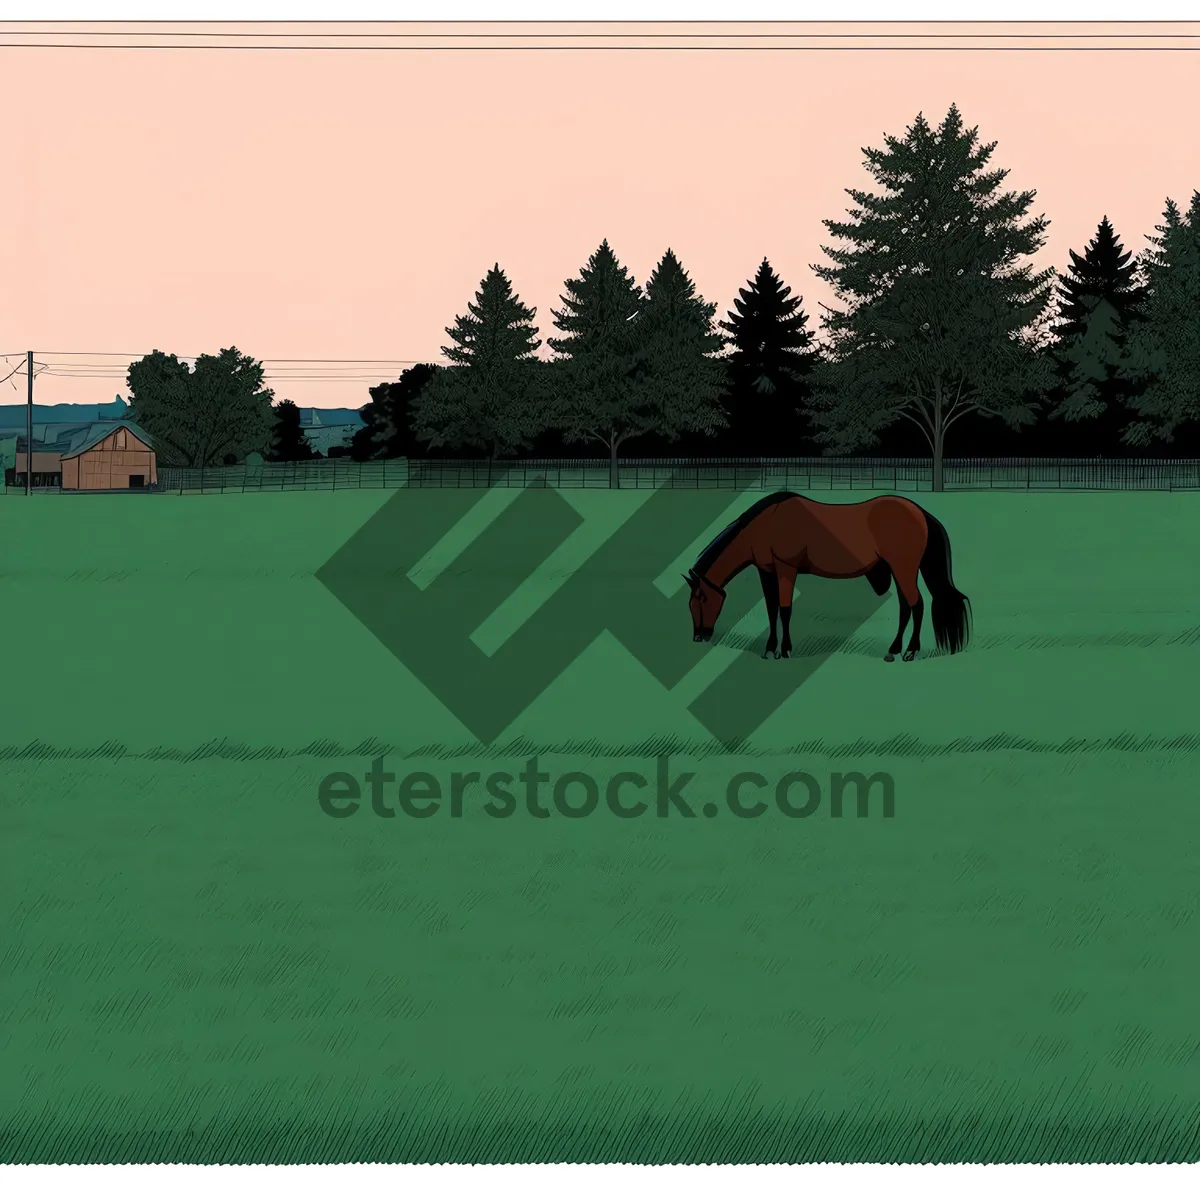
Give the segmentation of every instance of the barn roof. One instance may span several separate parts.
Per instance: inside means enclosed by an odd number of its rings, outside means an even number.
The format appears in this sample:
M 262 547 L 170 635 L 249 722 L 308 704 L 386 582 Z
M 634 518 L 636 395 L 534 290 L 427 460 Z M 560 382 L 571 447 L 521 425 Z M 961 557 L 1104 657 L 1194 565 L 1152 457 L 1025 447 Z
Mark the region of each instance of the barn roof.
M 91 427 L 92 423 L 36 423 L 33 427 L 34 452 L 52 452 L 63 453 L 69 451 L 74 443 L 82 438 Z M 18 452 L 25 453 L 27 437 L 26 431 L 23 426 L 20 430 L 0 429 L 0 436 L 13 436 L 17 438 Z M 107 422 L 112 428 L 113 422 Z
M 148 434 L 133 421 L 124 420 L 110 421 L 94 422 L 82 430 L 72 438 L 69 449 L 60 456 L 64 459 L 74 458 L 95 446 L 119 428 L 125 428 L 150 448 L 154 450 L 154 443 Z

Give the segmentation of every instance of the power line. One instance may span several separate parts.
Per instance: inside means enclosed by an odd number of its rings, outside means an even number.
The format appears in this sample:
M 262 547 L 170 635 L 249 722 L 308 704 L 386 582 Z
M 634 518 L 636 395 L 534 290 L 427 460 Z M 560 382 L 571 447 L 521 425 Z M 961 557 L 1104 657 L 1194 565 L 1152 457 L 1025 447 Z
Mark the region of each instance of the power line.
M 379 372 L 356 369 L 339 372 L 328 371 L 324 372 L 304 371 L 298 369 L 279 371 L 264 366 L 264 372 L 281 379 L 348 379 L 358 377 L 376 376 Z M 107 367 L 101 366 L 79 367 L 70 367 L 59 364 L 54 364 L 48 368 L 58 374 L 71 374 L 103 376 L 109 374 L 114 378 L 125 377 L 126 367 Z M 383 366 L 380 371 L 387 370 Z
M 410 367 L 440 359 L 443 355 L 438 354 L 425 359 L 256 359 L 268 371 L 351 371 L 370 372 L 379 367 Z M 119 359 L 121 362 L 63 362 L 53 365 L 70 371 L 76 368 L 97 367 L 103 370 L 122 370 L 122 364 L 148 358 L 152 352 L 142 352 L 135 354 L 124 354 L 111 350 L 38 350 L 38 354 L 57 359 Z M 181 362 L 192 362 L 215 355 L 177 354 L 171 356 Z
M 405 368 L 430 360 L 308 359 L 259 359 L 264 381 L 283 387 L 296 383 L 327 383 L 351 385 L 369 385 L 379 383 L 388 377 L 400 374 Z M 43 357 L 49 359 L 69 359 L 73 361 L 38 362 L 38 373 L 61 379 L 108 381 L 127 384 L 129 366 L 148 355 L 93 351 L 89 352 L 38 352 Z M 184 364 L 194 364 L 199 356 L 174 356 Z M 93 361 L 105 357 L 119 360 L 108 362 Z M 22 373 L 22 367 L 17 367 L 17 373 Z
M 953 40 L 980 38 L 1013 40 L 1024 39 L 1190 39 L 1200 37 L 1197 33 L 1132 33 L 1116 32 L 1042 33 L 981 32 L 977 33 L 948 32 L 890 33 L 871 31 L 847 33 L 825 32 L 601 32 L 583 33 L 577 30 L 568 32 L 402 32 L 392 31 L 346 32 L 329 31 L 313 32 L 257 31 L 253 32 L 157 30 L 142 31 L 122 29 L 113 31 L 95 30 L 72 31 L 80 36 L 95 37 L 248 38 L 399 39 L 438 38 L 484 40 L 510 39 L 531 41 L 577 37 L 592 39 L 656 39 L 685 38 L 731 40 L 759 39 L 886 40 L 926 38 Z M 47 37 L 72 36 L 52 30 L 13 31 L 10 36 Z M 1188 21 L 1162 21 L 1161 24 L 1195 24 Z M 1081 20 L 1080 24 L 1094 25 L 1102 22 Z M 1046 21 L 1041 23 L 1059 25 L 1071 22 Z M 972 22 L 976 25 L 993 24 L 989 22 Z M 922 24 L 907 20 L 905 24 Z M 1139 21 L 1139 25 L 1156 23 Z
M 1009 52 L 1075 49 L 1096 52 L 1192 51 L 1200 34 L 1160 28 L 1152 32 L 1125 31 L 1130 22 L 1033 20 L 1019 23 L 1028 26 L 1057 25 L 1059 32 L 1005 31 L 1006 22 L 975 22 L 973 30 L 949 32 L 934 27 L 953 23 L 934 20 L 904 22 L 923 27 L 918 31 L 881 32 L 875 22 L 861 19 L 828 24 L 875 28 L 814 31 L 797 27 L 816 22 L 689 21 L 675 20 L 642 22 L 594 21 L 586 25 L 622 25 L 621 32 L 583 31 L 570 26 L 580 23 L 528 22 L 535 26 L 566 24 L 567 29 L 481 31 L 475 21 L 427 22 L 421 21 L 353 22 L 295 21 L 287 24 L 321 26 L 386 24 L 392 28 L 343 30 L 335 29 L 228 29 L 229 25 L 273 25 L 254 21 L 207 22 L 218 28 L 178 30 L 169 22 L 92 21 L 81 24 L 115 26 L 111 28 L 7 30 L 9 38 L 127 39 L 123 41 L 13 41 L 0 43 L 1 48 L 77 49 L 254 50 L 349 52 L 565 50 L 572 51 L 718 50 L 748 52 L 943 50 Z M 992 42 L 1122 42 L 1121 46 L 962 45 L 977 40 Z M 786 25 L 786 29 L 725 31 L 711 26 Z M 399 25 L 475 25 L 464 30 L 395 28 Z M 1196 22 L 1159 19 L 1136 25 L 1193 27 Z M 1095 29 L 1104 23 L 1120 26 L 1115 32 Z M 939 41 L 953 45 L 914 45 L 905 43 Z M 168 26 L 164 28 L 130 29 L 130 25 Z M 710 26 L 700 31 L 678 28 L 689 25 Z M 746 45 L 750 40 L 775 42 L 771 45 Z M 1063 27 L 1084 26 L 1080 31 L 1061 32 Z M 1134 41 L 1176 44 L 1129 45 Z M 634 41 L 653 44 L 603 44 Z M 523 22 L 509 21 L 489 24 L 515 25 Z M 376 45 L 347 44 L 352 40 Z M 417 44 L 397 45 L 398 39 Z M 800 41 L 808 45 L 779 44 Z
M 377 21 L 364 18 L 342 21 L 317 18 L 296 18 L 285 21 L 291 25 L 363 25 L 376 24 L 399 25 L 431 25 L 529 24 L 534 25 L 559 24 L 618 25 L 626 26 L 640 24 L 667 25 L 682 25 L 809 24 L 879 25 L 877 18 L 849 18 L 839 21 L 751 21 L 734 18 L 669 18 L 641 21 L 614 19 L 581 20 L 576 22 L 559 22 L 539 20 L 502 19 L 490 22 L 472 18 L 454 18 L 438 21 L 414 18 Z M 1193 23 L 1168 18 L 1107 22 L 1092 18 L 1059 19 L 1055 18 L 1031 19 L 1011 22 L 1000 20 L 971 22 L 975 24 L 1019 24 L 1088 25 L 1105 24 L 1172 25 Z M 65 20 L 56 23 L 65 24 L 112 25 L 147 24 L 175 24 L 170 22 L 138 21 L 114 18 L 74 22 Z M 249 19 L 230 19 L 217 21 L 181 21 L 185 24 L 258 25 L 278 22 Z M 917 25 L 942 25 L 956 22 L 934 18 L 914 19 L 902 23 Z
M 39 351 L 39 353 L 57 357 L 107 358 L 117 358 L 133 360 L 157 352 L 119 352 L 97 351 L 78 352 L 68 351 Z M 271 359 L 269 361 L 284 362 L 313 362 L 362 363 L 381 363 L 388 364 L 406 360 L 334 359 Z M 173 356 L 183 360 L 204 357 L 174 354 Z
M 265 363 L 290 364 L 294 363 L 313 364 L 343 364 L 355 366 L 394 365 L 413 365 L 429 360 L 359 359 L 310 359 L 264 358 L 256 361 Z M 148 357 L 151 352 L 139 352 L 133 353 L 96 351 L 82 352 L 38 351 L 38 353 L 51 357 L 117 358 L 132 362 L 141 358 Z M 202 356 L 177 355 L 173 356 L 183 361 L 193 361 Z M 17 352 L 23 356 L 25 352 Z
M 279 380 L 283 382 L 296 381 L 349 381 L 376 380 L 386 372 L 332 374 L 284 373 L 265 370 L 264 377 Z M 128 372 L 122 368 L 102 369 L 85 369 L 65 370 L 52 365 L 46 367 L 47 373 L 66 378 L 85 378 L 124 380 Z
M 263 363 L 264 369 L 282 373 L 307 373 L 322 372 L 332 375 L 348 372 L 369 372 L 373 369 L 369 365 L 355 366 L 348 365 L 343 368 L 328 367 L 278 366 Z M 93 370 L 109 371 L 126 369 L 123 363 L 52 363 L 54 368 L 66 371 Z M 131 364 L 141 360 L 134 358 L 129 360 Z
M 379 384 L 388 381 L 386 375 L 380 374 L 365 376 L 292 376 L 282 377 L 266 373 L 262 376 L 265 383 L 283 387 L 299 383 L 327 383 L 358 386 Z M 82 381 L 107 381 L 120 385 L 127 383 L 127 377 L 122 374 L 69 374 L 51 370 L 38 373 L 55 378 Z
M 959 54 L 978 53 L 1114 53 L 1129 54 L 1152 53 L 1192 53 L 1200 51 L 1200 46 L 938 46 L 931 45 L 795 46 L 692 46 L 670 45 L 630 46 L 546 45 L 514 46 L 468 46 L 462 45 L 412 46 L 216 45 L 156 44 L 16 43 L 2 42 L 0 49 L 173 50 L 198 51 L 278 51 L 288 53 L 335 52 L 393 53 L 452 52 L 506 52 L 551 53 L 558 51 L 605 53 L 625 53 L 673 51 L 707 53 L 805 53 L 934 52 Z
M 394 365 L 399 364 L 412 365 L 425 360 L 381 360 L 359 359 L 292 359 L 274 358 L 260 360 L 264 362 L 281 363 L 311 363 L 315 364 L 328 363 L 341 363 L 357 365 Z

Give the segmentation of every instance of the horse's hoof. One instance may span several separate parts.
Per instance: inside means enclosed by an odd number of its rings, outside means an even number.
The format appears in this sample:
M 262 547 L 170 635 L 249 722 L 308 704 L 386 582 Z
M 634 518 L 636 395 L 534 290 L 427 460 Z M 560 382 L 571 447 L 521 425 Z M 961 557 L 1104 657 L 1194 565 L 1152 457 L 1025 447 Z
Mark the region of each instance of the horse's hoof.
M 895 658 L 894 654 L 890 653 L 885 655 L 884 660 L 886 662 L 894 662 Z
M 780 653 L 778 650 L 774 652 L 774 657 L 777 661 L 781 656 Z
M 916 655 L 916 651 L 908 650 L 903 655 L 903 661 L 908 662 L 913 661 Z
M 781 653 L 780 657 L 784 659 L 790 659 L 791 655 L 790 651 L 785 650 Z

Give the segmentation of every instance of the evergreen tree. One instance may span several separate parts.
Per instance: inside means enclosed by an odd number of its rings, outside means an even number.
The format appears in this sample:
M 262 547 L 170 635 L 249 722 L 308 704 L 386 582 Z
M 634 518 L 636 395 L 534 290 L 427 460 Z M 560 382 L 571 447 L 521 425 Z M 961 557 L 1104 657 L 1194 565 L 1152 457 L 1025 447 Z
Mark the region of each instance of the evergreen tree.
M 725 384 L 724 339 L 715 326 L 716 305 L 705 301 L 674 253 L 669 247 L 645 284 L 645 302 L 640 316 L 632 323 L 640 345 L 648 355 L 648 368 L 642 382 L 642 410 L 651 415 L 652 428 L 677 447 L 685 435 L 703 434 L 709 437 L 726 423 L 720 400 Z
M 568 441 L 596 441 L 607 449 L 610 462 L 610 486 L 619 486 L 617 462 L 620 446 L 628 439 L 655 427 L 650 415 L 640 408 L 645 395 L 640 386 L 648 365 L 633 327 L 646 305 L 644 295 L 605 239 L 581 270 L 578 278 L 566 281 L 561 310 L 553 312 L 554 322 L 562 336 L 547 339 L 556 356 L 552 377 L 555 387 L 555 423 Z
M 483 450 L 489 459 L 521 449 L 546 426 L 545 405 L 541 392 L 536 351 L 540 343 L 533 321 L 537 311 L 524 305 L 514 293 L 507 277 L 497 264 L 486 274 L 468 311 L 446 330 L 453 343 L 442 351 L 451 364 L 427 382 L 413 402 L 413 426 L 419 438 L 435 446 L 456 445 Z
M 902 139 L 886 137 L 886 148 L 866 150 L 866 167 L 883 190 L 878 194 L 849 188 L 854 205 L 845 221 L 824 223 L 842 245 L 822 248 L 833 264 L 813 267 L 821 279 L 832 284 L 841 309 L 827 309 L 823 322 L 830 343 L 829 361 L 820 365 L 813 413 L 819 440 L 835 451 L 850 451 L 877 443 L 879 431 L 903 419 L 921 429 L 933 459 L 933 487 L 941 491 L 947 435 L 956 423 L 972 413 L 1001 418 L 1013 427 L 1033 422 L 1032 396 L 1046 391 L 1052 379 L 1050 362 L 1037 348 L 1045 342 L 1053 270 L 1035 271 L 1027 259 L 1044 245 L 1045 217 L 1026 220 L 1035 192 L 1000 192 L 1008 171 L 988 167 L 996 144 L 979 144 L 977 129 L 966 129 L 955 105 L 936 130 L 920 114 Z
M 1151 248 L 1142 259 L 1147 289 L 1143 319 L 1131 325 L 1126 361 L 1129 372 L 1142 389 L 1130 402 L 1137 416 L 1124 435 L 1129 445 L 1142 448 L 1158 438 L 1171 443 L 1182 425 L 1193 436 L 1200 417 L 1200 191 L 1196 191 L 1185 215 L 1168 199 L 1163 225 L 1156 226 L 1158 237 L 1150 236 Z
M 725 401 L 730 429 L 722 441 L 737 455 L 795 455 L 813 451 L 809 443 L 815 431 L 805 410 L 810 391 L 810 376 L 819 355 L 800 296 L 793 296 L 765 257 L 753 279 L 741 290 L 721 328 L 730 333 L 731 351 L 726 360 L 728 379 Z
M 301 424 L 301 410 L 291 401 L 284 399 L 274 406 L 275 420 L 269 450 L 265 456 L 268 461 L 278 462 L 306 461 L 319 457 L 309 442 Z
M 1094 309 L 1096 299 L 1105 299 L 1114 307 L 1123 323 L 1128 324 L 1137 316 L 1145 294 L 1130 252 L 1126 252 L 1106 215 L 1082 255 L 1069 250 L 1071 265 L 1058 281 L 1059 309 L 1055 332 L 1060 341 L 1068 341 L 1085 332 L 1087 319 Z
M 425 387 L 441 368 L 433 364 L 420 363 L 405 369 L 396 382 L 382 383 L 369 390 L 370 402 L 359 411 L 365 425 L 354 432 L 351 443 L 351 457 L 358 461 L 420 457 L 424 451 L 411 427 L 413 403 Z
M 1121 434 L 1132 418 L 1127 403 L 1136 390 L 1122 365 L 1131 324 L 1138 318 L 1146 295 L 1130 253 L 1125 251 L 1106 216 L 1082 255 L 1070 250 L 1071 266 L 1059 280 L 1055 354 L 1058 383 L 1049 399 L 1051 419 L 1041 446 L 1073 456 L 1113 455 L 1122 451 Z
M 597 442 L 608 450 L 610 487 L 619 487 L 619 451 L 626 442 L 654 432 L 672 442 L 689 433 L 711 433 L 724 422 L 718 402 L 723 378 L 712 356 L 723 344 L 711 321 L 716 309 L 695 294 L 694 285 L 671 251 L 666 252 L 644 294 L 605 240 L 583 267 L 578 278 L 566 281 L 562 309 L 553 314 L 562 336 L 547 340 L 557 356 L 547 377 L 553 392 L 556 425 L 567 441 Z

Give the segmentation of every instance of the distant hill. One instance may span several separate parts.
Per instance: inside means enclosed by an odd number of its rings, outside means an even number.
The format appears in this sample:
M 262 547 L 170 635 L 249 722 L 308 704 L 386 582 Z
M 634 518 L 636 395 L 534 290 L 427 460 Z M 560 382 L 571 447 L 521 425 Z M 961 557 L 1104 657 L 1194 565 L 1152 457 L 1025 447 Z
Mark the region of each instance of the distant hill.
M 364 423 L 357 410 L 344 408 L 327 409 L 299 408 L 302 427 L 354 426 L 361 427 Z
M 128 414 L 129 405 L 118 395 L 113 402 L 106 404 L 81 404 L 63 403 L 51 405 L 33 404 L 33 418 L 35 423 L 84 424 L 102 420 L 120 419 Z M 364 423 L 357 410 L 346 408 L 324 409 L 300 408 L 301 422 L 303 428 L 361 427 Z M 27 418 L 27 407 L 23 404 L 0 405 L 0 429 L 24 429 Z
M 119 419 L 127 414 L 129 405 L 118 396 L 113 402 L 106 404 L 78 404 L 64 403 L 52 405 L 33 404 L 33 418 L 35 423 L 87 423 L 108 419 Z M 0 428 L 24 428 L 27 418 L 27 406 L 23 404 L 13 405 L 0 405 Z

